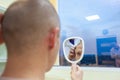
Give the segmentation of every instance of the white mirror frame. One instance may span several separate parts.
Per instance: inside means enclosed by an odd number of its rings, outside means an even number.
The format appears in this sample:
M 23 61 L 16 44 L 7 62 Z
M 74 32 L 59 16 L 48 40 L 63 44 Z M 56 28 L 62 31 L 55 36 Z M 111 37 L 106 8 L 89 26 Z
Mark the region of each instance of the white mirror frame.
M 68 62 L 73 63 L 77 63 L 82 60 L 84 53 L 84 42 L 83 38 L 79 37 L 70 37 L 66 39 L 65 39 L 63 43 L 63 50 L 65 58 Z M 69 40 L 70 39 L 78 39 L 82 40 L 82 44 L 83 46 L 82 50 L 82 54 L 80 58 L 81 59 L 76 60 L 78 61 L 73 61 L 69 60 L 67 54 L 66 56 L 65 46 L 65 42 Z

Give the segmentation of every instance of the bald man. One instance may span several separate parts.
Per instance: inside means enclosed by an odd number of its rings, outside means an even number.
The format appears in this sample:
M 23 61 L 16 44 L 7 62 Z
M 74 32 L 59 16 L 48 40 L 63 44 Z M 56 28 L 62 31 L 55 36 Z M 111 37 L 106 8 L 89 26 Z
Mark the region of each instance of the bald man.
M 8 54 L 8 57 L 5 69 L 0 79 L 1 80 L 44 80 L 45 78 L 45 73 L 50 70 L 54 63 L 58 52 L 60 43 L 59 42 L 59 32 L 60 23 L 59 18 L 55 10 L 48 0 L 19 0 L 11 5 L 7 10 L 3 16 L 1 16 L 0 21 L 2 27 L 0 27 L 0 32 L 1 36 L 0 37 L 1 43 L 4 41 L 6 45 Z M 72 67 L 71 76 L 72 80 L 81 80 L 82 78 L 82 72 L 80 68 L 75 63 Z

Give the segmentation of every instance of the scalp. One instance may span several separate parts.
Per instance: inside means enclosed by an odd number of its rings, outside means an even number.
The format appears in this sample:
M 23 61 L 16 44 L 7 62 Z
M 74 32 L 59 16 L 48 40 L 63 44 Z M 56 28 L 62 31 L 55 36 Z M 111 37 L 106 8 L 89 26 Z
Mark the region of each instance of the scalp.
M 5 13 L 2 23 L 3 35 L 4 38 L 7 45 L 13 45 L 15 46 L 16 44 L 20 46 L 25 46 L 29 45 L 30 46 L 32 44 L 37 44 L 36 42 L 42 39 L 44 36 L 48 34 L 49 30 L 55 27 L 59 27 L 60 26 L 59 19 L 59 18 L 55 10 L 51 4 L 50 4 L 48 0 L 20 0 L 14 3 L 9 7 Z

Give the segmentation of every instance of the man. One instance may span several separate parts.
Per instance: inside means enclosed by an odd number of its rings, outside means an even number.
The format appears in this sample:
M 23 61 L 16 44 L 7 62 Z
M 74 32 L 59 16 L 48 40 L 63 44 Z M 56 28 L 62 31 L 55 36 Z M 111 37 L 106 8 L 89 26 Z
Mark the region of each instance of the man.
M 80 41 L 75 47 L 70 49 L 68 57 L 70 60 L 75 61 L 79 60 L 82 54 L 82 50 L 83 46 L 82 45 L 82 41 Z
M 120 67 L 120 47 L 117 43 L 113 43 L 112 45 L 111 52 L 111 58 L 115 59 L 115 65 L 116 67 Z
M 45 78 L 45 73 L 50 70 L 54 63 L 59 49 L 59 32 L 60 23 L 59 18 L 55 10 L 48 0 L 19 0 L 11 5 L 7 10 L 4 15 L 0 21 L 2 27 L 0 29 L 2 35 L 3 33 L 3 37 L 1 36 L 0 35 L 0 40 L 5 42 L 7 48 L 8 56 L 8 57 L 5 69 L 0 79 L 1 80 L 44 80 Z M 71 76 L 72 80 L 81 80 L 82 78 L 82 72 L 80 68 L 75 63 L 72 67 Z

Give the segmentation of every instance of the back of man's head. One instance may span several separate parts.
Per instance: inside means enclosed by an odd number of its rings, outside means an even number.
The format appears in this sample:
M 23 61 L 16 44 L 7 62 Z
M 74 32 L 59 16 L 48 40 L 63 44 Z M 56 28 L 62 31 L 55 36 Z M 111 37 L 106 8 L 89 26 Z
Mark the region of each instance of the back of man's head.
M 24 49 L 32 46 L 33 48 L 35 44 L 38 44 L 38 41 L 42 40 L 44 37 L 45 36 L 49 33 L 50 29 L 54 28 L 55 27 L 59 27 L 59 19 L 57 14 L 55 10 L 49 2 L 48 0 L 19 0 L 10 6 L 5 13 L 2 23 L 3 36 L 6 44 L 8 48 L 20 49 Z

